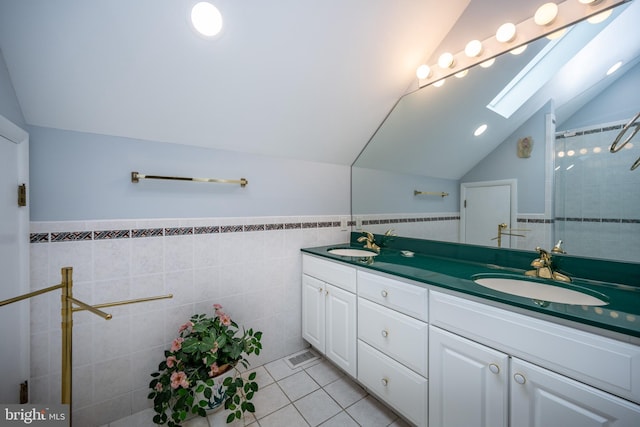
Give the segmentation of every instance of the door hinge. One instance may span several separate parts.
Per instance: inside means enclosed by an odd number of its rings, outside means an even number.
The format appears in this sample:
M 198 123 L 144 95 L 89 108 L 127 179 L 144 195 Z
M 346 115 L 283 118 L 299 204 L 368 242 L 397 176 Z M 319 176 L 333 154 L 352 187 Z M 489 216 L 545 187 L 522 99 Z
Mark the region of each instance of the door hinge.
M 464 203 L 464 208 L 468 207 L 467 206 L 467 201 L 465 198 Z
M 24 380 L 26 381 L 20 384 L 20 393 L 19 398 L 20 404 L 24 404 L 28 403 L 28 395 L 29 397 L 28 390 L 28 381 Z
M 22 184 L 18 186 L 18 207 L 22 207 L 26 206 L 27 202 L 26 184 Z

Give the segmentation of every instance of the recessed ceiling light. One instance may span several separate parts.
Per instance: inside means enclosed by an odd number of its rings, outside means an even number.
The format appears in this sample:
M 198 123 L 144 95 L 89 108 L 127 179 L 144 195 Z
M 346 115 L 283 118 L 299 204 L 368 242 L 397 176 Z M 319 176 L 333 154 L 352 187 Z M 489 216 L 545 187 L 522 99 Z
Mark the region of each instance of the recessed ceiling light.
M 206 37 L 213 37 L 219 34 L 222 29 L 223 23 L 221 14 L 217 8 L 212 4 L 208 2 L 199 2 L 192 7 L 191 14 L 191 21 L 195 30 L 200 34 Z
M 429 66 L 424 64 L 418 67 L 416 71 L 416 75 L 420 80 L 428 78 L 431 74 L 431 70 Z
M 487 128 L 487 125 L 485 124 L 481 124 L 474 132 L 474 136 L 479 136 L 485 132 Z
M 610 67 L 606 73 L 607 76 L 612 74 L 619 69 L 622 65 L 622 61 L 619 61 Z

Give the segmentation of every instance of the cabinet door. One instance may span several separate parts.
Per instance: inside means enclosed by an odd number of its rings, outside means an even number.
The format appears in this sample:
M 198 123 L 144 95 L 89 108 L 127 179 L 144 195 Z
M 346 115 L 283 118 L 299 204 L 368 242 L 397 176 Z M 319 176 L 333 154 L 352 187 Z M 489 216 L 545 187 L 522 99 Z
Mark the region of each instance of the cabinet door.
M 508 356 L 502 353 L 462 337 L 450 333 L 436 327 L 429 326 L 429 425 L 441 427 L 506 427 L 508 418 Z M 545 426 L 561 425 L 552 423 Z M 511 424 L 516 427 L 521 424 Z
M 326 295 L 326 331 L 325 354 L 331 360 L 339 367 L 354 377 L 356 376 L 356 295 L 331 285 L 325 284 L 327 290 Z
M 310 276 L 303 275 L 302 282 L 302 337 L 306 340 L 321 353 L 325 353 L 325 300 L 326 284 L 323 282 Z
M 526 427 L 560 426 L 565 427 L 637 427 L 640 423 L 640 406 L 597 389 L 513 357 L 511 365 L 511 425 Z

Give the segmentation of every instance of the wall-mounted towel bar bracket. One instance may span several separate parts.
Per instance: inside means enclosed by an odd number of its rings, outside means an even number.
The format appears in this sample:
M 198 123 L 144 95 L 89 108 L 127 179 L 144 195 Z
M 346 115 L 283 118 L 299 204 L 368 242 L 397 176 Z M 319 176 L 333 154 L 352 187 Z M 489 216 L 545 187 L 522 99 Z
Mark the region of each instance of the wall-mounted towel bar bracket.
M 448 194 L 450 193 L 442 192 L 429 192 L 414 190 L 414 196 L 423 195 L 434 195 L 439 196 L 443 198 L 450 195 Z
M 240 184 L 240 186 L 244 188 L 248 184 L 248 180 L 245 178 L 241 178 L 238 180 L 222 179 L 208 178 L 186 177 L 178 177 L 141 174 L 137 172 L 133 171 L 131 174 L 131 182 L 137 183 L 142 179 L 149 179 L 172 180 L 184 181 L 205 182 L 219 183 L 232 184 Z

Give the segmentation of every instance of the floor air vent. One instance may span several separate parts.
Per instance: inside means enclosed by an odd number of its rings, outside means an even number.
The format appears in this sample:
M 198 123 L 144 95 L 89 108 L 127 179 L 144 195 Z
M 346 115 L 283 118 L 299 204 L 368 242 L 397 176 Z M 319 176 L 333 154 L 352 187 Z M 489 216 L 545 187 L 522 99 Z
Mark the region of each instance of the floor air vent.
M 286 358 L 285 360 L 287 364 L 290 368 L 294 369 L 302 365 L 317 359 L 320 357 L 312 351 L 308 349 L 294 354 Z

